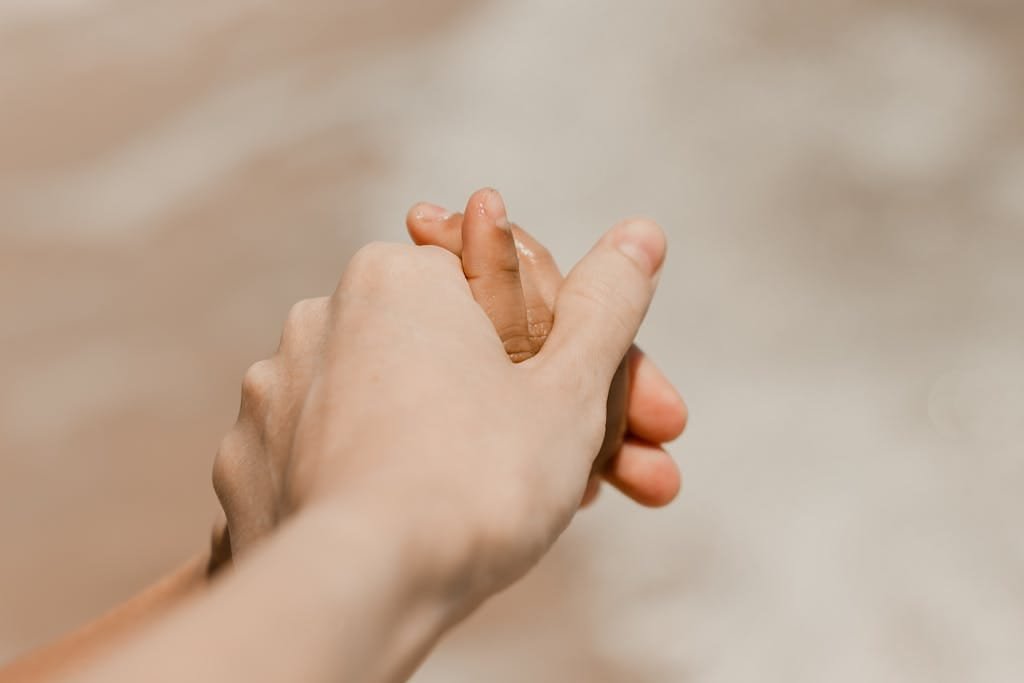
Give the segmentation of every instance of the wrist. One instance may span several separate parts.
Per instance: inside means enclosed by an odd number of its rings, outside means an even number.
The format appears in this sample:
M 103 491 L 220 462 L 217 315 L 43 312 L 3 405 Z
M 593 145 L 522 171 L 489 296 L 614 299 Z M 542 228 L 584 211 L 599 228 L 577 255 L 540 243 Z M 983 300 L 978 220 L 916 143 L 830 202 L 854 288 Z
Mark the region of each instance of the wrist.
M 367 562 L 376 565 L 396 589 L 420 601 L 427 600 L 458 613 L 472 598 L 474 585 L 471 568 L 473 553 L 465 527 L 449 497 L 439 495 L 423 496 L 420 492 L 402 493 L 392 484 L 386 494 L 365 482 L 336 498 L 315 501 L 297 514 L 294 521 L 307 541 L 314 562 L 333 570 L 350 562 L 352 546 L 362 548 Z
M 319 611 L 315 619 L 326 623 L 358 624 L 358 632 L 336 633 L 326 641 L 335 653 L 339 642 L 347 643 L 346 670 L 361 657 L 370 657 L 354 671 L 353 680 L 406 680 L 441 637 L 479 603 L 461 571 L 466 562 L 452 544 L 437 542 L 445 536 L 443 528 L 434 540 L 425 537 L 403 514 L 396 514 L 395 497 L 386 500 L 358 494 L 341 501 L 320 501 L 298 512 L 285 530 L 291 550 L 282 548 L 279 556 L 288 557 L 291 567 L 289 582 Z
M 349 502 L 343 505 L 319 503 L 298 512 L 204 593 L 158 624 L 134 634 L 132 641 L 112 656 L 97 662 L 84 680 L 145 680 L 350 681 L 406 681 L 444 632 L 465 613 L 467 603 L 415 560 L 420 546 L 402 531 L 406 528 L 372 507 Z

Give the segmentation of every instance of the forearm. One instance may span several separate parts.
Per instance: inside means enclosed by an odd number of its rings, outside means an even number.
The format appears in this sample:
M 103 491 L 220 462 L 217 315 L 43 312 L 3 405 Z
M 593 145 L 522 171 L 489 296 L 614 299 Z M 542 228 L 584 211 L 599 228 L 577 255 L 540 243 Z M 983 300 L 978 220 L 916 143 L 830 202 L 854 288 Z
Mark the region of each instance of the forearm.
M 458 595 L 443 589 L 416 566 L 422 562 L 422 549 L 406 542 L 400 529 L 366 508 L 351 506 L 343 510 L 311 509 L 299 515 L 202 596 L 130 640 L 74 680 L 91 681 L 127 680 L 208 681 L 399 681 L 407 678 L 441 635 L 464 611 Z
M 207 585 L 210 554 L 206 552 L 193 558 L 164 578 L 110 611 L 58 641 L 26 655 L 0 670 L 0 683 L 17 681 L 21 683 L 50 681 L 58 677 L 64 672 L 80 668 L 92 658 L 97 657 L 133 632 L 162 617 L 175 605 Z

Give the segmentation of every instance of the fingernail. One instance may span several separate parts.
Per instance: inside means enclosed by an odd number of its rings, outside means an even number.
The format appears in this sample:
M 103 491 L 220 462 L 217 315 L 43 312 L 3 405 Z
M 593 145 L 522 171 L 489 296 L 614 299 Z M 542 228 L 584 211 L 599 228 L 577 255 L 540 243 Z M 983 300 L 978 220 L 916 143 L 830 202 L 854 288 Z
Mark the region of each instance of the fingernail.
M 443 207 L 429 203 L 421 203 L 417 205 L 415 212 L 415 217 L 420 220 L 427 221 L 435 221 L 444 220 L 451 216 L 451 212 Z
M 507 211 L 501 195 L 497 190 L 491 189 L 484 200 L 481 205 L 482 212 L 494 221 L 495 225 L 499 228 L 504 229 L 508 229 L 510 225 L 507 218 Z
M 664 258 L 665 248 L 665 240 L 664 235 L 659 227 L 651 221 L 644 220 L 626 221 L 617 228 L 616 245 L 618 249 L 635 263 L 647 274 L 652 276 L 656 274 L 660 268 Z

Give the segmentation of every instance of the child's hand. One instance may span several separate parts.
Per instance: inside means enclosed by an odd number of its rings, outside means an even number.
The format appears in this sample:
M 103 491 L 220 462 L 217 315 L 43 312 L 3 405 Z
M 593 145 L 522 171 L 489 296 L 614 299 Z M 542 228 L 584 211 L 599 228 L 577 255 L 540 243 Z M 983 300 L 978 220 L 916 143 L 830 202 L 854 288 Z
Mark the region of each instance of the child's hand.
M 475 299 L 489 316 L 513 362 L 523 362 L 539 352 L 552 328 L 554 304 L 563 279 L 549 252 L 522 228 L 508 222 L 502 198 L 496 190 L 483 189 L 471 196 L 464 214 L 452 213 L 431 204 L 417 204 L 407 214 L 407 228 L 416 244 L 439 246 L 460 257 Z M 605 439 L 593 470 L 637 502 L 653 507 L 669 503 L 680 490 L 679 469 L 660 445 L 678 437 L 685 427 L 687 408 L 670 383 L 635 345 L 619 368 L 609 394 Z M 600 478 L 592 476 L 582 503 L 589 503 L 597 494 Z

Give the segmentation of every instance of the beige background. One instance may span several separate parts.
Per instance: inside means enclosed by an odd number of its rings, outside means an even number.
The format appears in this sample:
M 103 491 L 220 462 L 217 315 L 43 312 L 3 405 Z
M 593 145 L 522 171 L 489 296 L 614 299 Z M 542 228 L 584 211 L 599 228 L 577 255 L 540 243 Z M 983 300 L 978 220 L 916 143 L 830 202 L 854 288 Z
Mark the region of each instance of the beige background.
M 567 266 L 616 218 L 639 211 L 658 218 L 672 234 L 670 264 L 642 341 L 682 389 L 692 408 L 691 429 L 674 448 L 686 474 L 685 496 L 666 512 L 640 511 L 608 492 L 525 582 L 501 596 L 446 641 L 416 681 L 1017 681 L 1024 678 L 1024 315 L 1024 8 L 1011 0 L 873 2 L 790 0 L 491 2 L 0 0 L 0 660 L 56 634 L 133 592 L 203 543 L 215 506 L 208 482 L 212 452 L 234 415 L 243 368 L 271 350 L 290 301 L 330 290 L 353 247 L 370 238 L 403 239 L 404 208 L 420 198 L 458 205 L 473 188 L 490 183 L 505 192 L 514 218 L 543 236 Z

